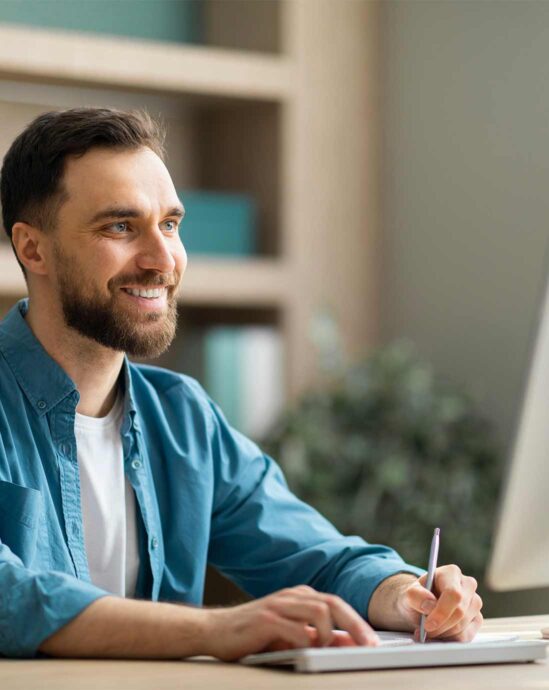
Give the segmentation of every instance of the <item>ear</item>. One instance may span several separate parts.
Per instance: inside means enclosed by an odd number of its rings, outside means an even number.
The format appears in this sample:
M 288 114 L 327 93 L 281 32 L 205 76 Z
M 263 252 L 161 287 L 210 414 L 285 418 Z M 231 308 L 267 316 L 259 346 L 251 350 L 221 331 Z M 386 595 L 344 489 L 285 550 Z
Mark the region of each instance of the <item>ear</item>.
M 47 242 L 44 232 L 33 226 L 23 222 L 16 222 L 12 228 L 12 242 L 19 260 L 30 274 L 47 275 L 47 259 L 45 249 Z

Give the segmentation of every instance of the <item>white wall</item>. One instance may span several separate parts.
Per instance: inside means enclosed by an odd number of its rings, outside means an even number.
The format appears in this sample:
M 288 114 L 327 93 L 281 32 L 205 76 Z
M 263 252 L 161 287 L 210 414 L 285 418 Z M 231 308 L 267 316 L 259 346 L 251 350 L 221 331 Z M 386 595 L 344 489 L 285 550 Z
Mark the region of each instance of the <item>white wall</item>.
M 510 442 L 531 333 L 546 272 L 549 234 L 549 2 L 531 0 L 465 1 L 382 0 L 382 13 L 383 157 L 382 189 L 385 262 L 383 274 L 383 340 L 404 336 L 411 338 L 442 374 L 473 392 L 485 412 L 494 420 L 505 444 Z M 498 595 L 489 601 L 491 614 L 549 612 L 549 590 L 528 595 Z

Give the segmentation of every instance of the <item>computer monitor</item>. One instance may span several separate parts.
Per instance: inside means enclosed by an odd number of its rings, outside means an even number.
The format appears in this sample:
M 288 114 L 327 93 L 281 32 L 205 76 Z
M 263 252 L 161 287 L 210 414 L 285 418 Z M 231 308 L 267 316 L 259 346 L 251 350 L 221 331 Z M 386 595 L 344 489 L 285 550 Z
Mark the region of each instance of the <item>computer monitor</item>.
M 506 591 L 549 586 L 549 283 L 543 297 L 526 380 L 523 397 L 501 500 L 493 547 L 486 578 L 488 586 L 497 591 Z

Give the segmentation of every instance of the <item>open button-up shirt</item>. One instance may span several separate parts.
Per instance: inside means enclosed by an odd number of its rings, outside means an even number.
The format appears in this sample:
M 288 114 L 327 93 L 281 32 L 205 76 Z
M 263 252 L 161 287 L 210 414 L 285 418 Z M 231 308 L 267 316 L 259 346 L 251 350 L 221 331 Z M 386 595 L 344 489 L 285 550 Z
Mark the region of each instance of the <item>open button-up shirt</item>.
M 229 425 L 219 408 L 193 378 L 160 368 L 133 364 L 125 357 L 121 379 L 125 396 L 122 437 L 125 472 L 136 494 L 140 560 L 136 598 L 196 604 L 202 603 L 206 564 L 209 562 L 255 598 L 285 587 L 306 583 L 321 591 L 338 594 L 365 617 L 371 594 L 384 579 L 400 571 L 419 575 L 425 571 L 406 564 L 394 550 L 340 534 L 327 520 L 290 493 L 277 462 L 262 452 L 258 446 Z M 91 583 L 84 542 L 78 462 L 74 426 L 79 394 L 73 381 L 42 347 L 25 320 L 29 300 L 20 300 L 0 324 L 0 656 L 36 657 L 40 644 L 97 599 L 110 594 Z

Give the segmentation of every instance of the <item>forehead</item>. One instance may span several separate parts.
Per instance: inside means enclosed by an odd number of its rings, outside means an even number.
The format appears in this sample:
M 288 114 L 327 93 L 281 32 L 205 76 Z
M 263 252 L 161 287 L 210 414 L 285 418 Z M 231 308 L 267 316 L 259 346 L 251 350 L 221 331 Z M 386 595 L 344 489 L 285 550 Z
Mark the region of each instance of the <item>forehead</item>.
M 117 204 L 141 207 L 146 211 L 160 209 L 165 206 L 174 205 L 177 201 L 177 194 L 167 168 L 159 157 L 151 149 L 125 150 L 96 148 L 79 157 L 71 157 L 66 161 L 63 179 L 63 185 L 68 197 L 63 207 L 66 212 L 78 212 L 87 213 L 96 211 L 100 207 Z

